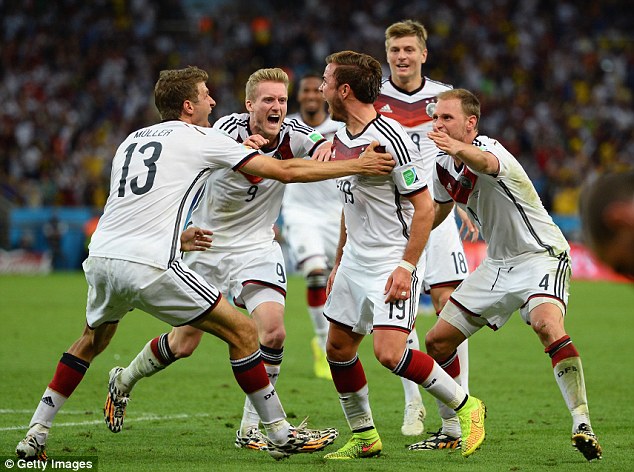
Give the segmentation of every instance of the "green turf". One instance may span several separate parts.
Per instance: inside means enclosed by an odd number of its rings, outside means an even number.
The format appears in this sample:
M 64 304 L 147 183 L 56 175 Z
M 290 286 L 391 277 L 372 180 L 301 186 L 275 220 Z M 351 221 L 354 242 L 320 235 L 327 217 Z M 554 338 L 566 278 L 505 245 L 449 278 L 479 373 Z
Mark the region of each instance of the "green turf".
M 380 458 L 333 464 L 322 459 L 323 453 L 296 456 L 279 463 L 262 453 L 235 449 L 232 442 L 241 417 L 243 395 L 232 377 L 225 345 L 211 336 L 204 340 L 195 355 L 138 384 L 129 406 L 123 433 L 110 434 L 102 420 L 101 410 L 105 396 L 108 370 L 115 364 L 126 365 L 148 340 L 169 327 L 138 311 L 130 313 L 122 322 L 109 348 L 94 361 L 81 385 L 59 414 L 48 441 L 49 457 L 98 456 L 100 471 L 264 471 L 283 470 L 400 471 L 404 470 L 457 471 L 507 471 L 632 470 L 634 462 L 633 402 L 634 314 L 634 291 L 631 286 L 605 283 L 574 282 L 566 327 L 583 359 L 593 424 L 604 448 L 604 460 L 588 464 L 570 445 L 570 417 L 555 384 L 549 360 L 531 329 L 516 316 L 499 332 L 484 330 L 470 340 L 470 390 L 488 404 L 487 438 L 480 452 L 465 460 L 456 452 L 439 451 L 409 452 L 403 447 L 412 441 L 400 435 L 403 403 L 399 379 L 377 364 L 367 338 L 359 354 L 367 372 L 375 420 L 385 447 Z M 61 354 L 77 338 L 84 326 L 85 283 L 81 274 L 70 273 L 41 277 L 0 277 L 0 316 L 2 320 L 1 369 L 0 456 L 12 456 Z M 310 348 L 311 326 L 304 307 L 303 280 L 291 277 L 287 307 L 287 342 L 278 391 L 292 422 L 298 423 L 309 414 L 312 426 L 338 426 L 342 434 L 330 450 L 343 445 L 349 435 L 333 384 L 313 378 Z M 428 410 L 427 428 L 432 431 L 440 425 L 432 397 L 423 394 Z M 418 325 L 421 338 L 434 319 L 420 316 Z

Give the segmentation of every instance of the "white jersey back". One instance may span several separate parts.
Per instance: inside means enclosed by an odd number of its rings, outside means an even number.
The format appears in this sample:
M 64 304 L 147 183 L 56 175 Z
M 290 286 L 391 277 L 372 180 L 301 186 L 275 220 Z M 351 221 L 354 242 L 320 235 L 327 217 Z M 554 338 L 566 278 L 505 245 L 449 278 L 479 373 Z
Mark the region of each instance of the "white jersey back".
M 433 167 L 433 163 L 439 148 L 427 137 L 427 133 L 432 130 L 432 119 L 426 112 L 427 106 L 436 102 L 436 97 L 439 93 L 452 89 L 452 86 L 423 77 L 423 83 L 419 88 L 411 92 L 406 91 L 398 87 L 388 78 L 383 80 L 380 94 L 374 105 L 376 110 L 382 115 L 393 119 L 399 122 L 407 132 L 412 140 L 418 147 L 424 159 L 429 161 L 430 171 Z
M 282 215 L 285 221 L 296 220 L 304 220 L 308 218 L 315 218 L 335 220 L 339 221 L 341 217 L 341 205 L 335 179 L 331 179 L 322 181 L 305 183 L 291 183 L 286 186 L 283 200 Z M 345 125 L 341 122 L 335 121 L 328 116 L 325 121 L 315 128 L 324 138 L 331 141 L 338 129 Z M 305 125 L 299 113 L 287 116 L 291 119 L 295 119 Z
M 481 229 L 481 235 L 488 244 L 487 253 L 490 258 L 497 260 L 504 260 L 528 253 L 546 252 L 553 256 L 569 249 L 569 245 L 561 232 L 545 209 L 535 189 L 525 171 L 516 159 L 496 140 L 480 135 L 475 138 L 473 145 L 496 156 L 499 162 L 499 172 L 496 177 L 476 172 L 464 165 L 456 168 L 453 158 L 444 152 L 439 152 L 434 171 L 434 199 L 439 202 L 455 201 Z
M 232 172 L 229 168 L 213 175 L 205 189 L 202 199 L 192 214 L 192 222 L 196 225 L 213 230 L 213 241 L 212 250 L 228 251 L 240 251 L 269 246 L 274 238 L 273 226 L 279 214 L 285 185 L 276 180 L 257 177 L 241 172 Z M 287 118 L 282 125 L 277 145 L 273 148 L 260 148 L 260 153 L 280 160 L 310 156 L 318 146 L 325 142 L 323 136 L 311 128 Z M 214 124 L 213 128 L 222 131 L 238 142 L 244 142 L 252 133 L 249 127 L 249 113 L 227 115 L 221 118 Z
M 118 148 L 112 163 L 110 194 L 89 247 L 89 255 L 132 261 L 166 269 L 171 262 L 180 258 L 180 238 L 191 203 L 209 175 L 215 171 L 221 170 L 231 173 L 254 155 L 254 151 L 240 145 L 218 131 L 174 120 L 157 124 L 131 133 Z
M 403 195 L 412 195 L 427 188 L 427 176 L 431 174 L 431 170 L 427 168 L 416 146 L 404 130 L 396 121 L 378 114 L 358 136 L 350 136 L 344 127 L 335 134 L 333 150 L 333 160 L 352 159 L 358 157 L 371 141 L 378 141 L 395 159 L 396 165 L 388 176 L 368 177 L 357 175 L 337 179 L 337 184 L 344 207 L 347 238 L 343 259 L 356 264 L 359 263 L 367 267 L 398 263 L 401 259 L 409 237 L 412 217 L 414 211 L 413 204 Z

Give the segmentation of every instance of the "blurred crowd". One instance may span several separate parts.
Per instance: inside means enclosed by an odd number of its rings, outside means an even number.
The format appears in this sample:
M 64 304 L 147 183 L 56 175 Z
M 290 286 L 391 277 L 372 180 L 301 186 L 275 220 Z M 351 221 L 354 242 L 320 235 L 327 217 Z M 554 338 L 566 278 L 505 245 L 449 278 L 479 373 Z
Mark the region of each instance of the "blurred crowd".
M 496 137 L 520 159 L 534 181 L 547 208 L 556 214 L 575 215 L 580 184 L 593 173 L 634 166 L 634 10 L 626 0 L 586 1 L 494 0 L 476 3 L 465 0 L 429 1 L 425 0 L 356 2 L 344 0 L 259 0 L 206 1 L 186 0 L 56 0 L 0 1 L 0 199 L 18 206 L 103 206 L 108 190 L 110 160 L 117 145 L 130 131 L 158 120 L 152 97 L 154 83 L 161 69 L 196 65 L 210 72 L 210 90 L 217 103 L 212 118 L 243 110 L 244 85 L 248 76 L 259 67 L 283 67 L 294 80 L 307 71 L 323 71 L 325 55 L 346 48 L 368 53 L 385 63 L 384 30 L 391 22 L 415 18 L 427 26 L 429 58 L 423 73 L 428 77 L 473 90 L 484 105 L 481 132 Z

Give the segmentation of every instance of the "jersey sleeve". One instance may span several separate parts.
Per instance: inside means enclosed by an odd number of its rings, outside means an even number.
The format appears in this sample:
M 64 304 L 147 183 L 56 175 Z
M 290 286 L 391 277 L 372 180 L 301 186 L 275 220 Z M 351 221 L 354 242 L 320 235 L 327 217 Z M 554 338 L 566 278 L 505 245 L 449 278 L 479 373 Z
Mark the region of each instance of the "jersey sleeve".
M 431 170 L 415 144 L 404 130 L 397 130 L 399 131 L 395 138 L 391 140 L 386 149 L 395 159 L 396 165 L 392 172 L 392 177 L 395 184 L 399 191 L 403 195 L 408 195 L 413 194 L 426 188 L 428 184 L 428 180 Z
M 318 131 L 308 126 L 301 123 L 295 119 L 291 119 L 286 123 L 289 128 L 289 133 L 291 134 L 292 150 L 294 157 L 304 157 L 311 156 L 318 147 L 326 141 L 323 135 Z
M 205 140 L 202 152 L 204 159 L 209 163 L 218 167 L 229 167 L 235 170 L 242 166 L 246 162 L 259 152 L 242 144 L 237 142 L 229 136 L 218 130 L 207 128 L 207 139 Z

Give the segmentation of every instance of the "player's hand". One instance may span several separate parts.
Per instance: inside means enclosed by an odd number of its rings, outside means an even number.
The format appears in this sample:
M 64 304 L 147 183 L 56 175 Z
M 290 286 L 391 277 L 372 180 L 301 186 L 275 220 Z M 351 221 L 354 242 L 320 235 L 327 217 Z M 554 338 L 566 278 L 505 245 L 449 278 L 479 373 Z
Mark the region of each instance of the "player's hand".
M 386 175 L 390 173 L 395 165 L 395 162 L 392 155 L 386 152 L 384 148 L 381 147 L 377 141 L 372 141 L 359 157 L 359 162 L 363 164 L 363 168 L 359 173 L 363 175 L 373 176 L 380 175 Z
M 311 161 L 312 160 L 323 162 L 329 161 L 331 157 L 332 151 L 332 143 L 326 142 L 319 146 L 315 151 L 311 157 Z
M 434 143 L 439 149 L 443 151 L 452 156 L 456 156 L 460 149 L 462 149 L 466 144 L 450 137 L 447 133 L 440 131 L 430 131 L 427 135 Z
M 254 149 L 259 149 L 265 146 L 269 143 L 269 140 L 258 134 L 255 134 L 250 136 L 242 143 L 245 145 L 250 147 Z
M 386 296 L 385 303 L 391 303 L 409 299 L 411 295 L 411 273 L 403 267 L 398 266 L 388 278 L 385 286 L 384 293 Z
M 181 247 L 181 251 L 185 252 L 192 251 L 204 251 L 212 246 L 212 237 L 213 231 L 193 226 L 189 226 L 180 236 Z
M 461 238 L 473 242 L 477 241 L 479 237 L 479 230 L 477 226 L 471 221 L 466 213 L 460 208 L 456 206 L 456 212 L 460 220 L 461 220 L 460 233 Z

